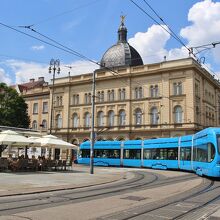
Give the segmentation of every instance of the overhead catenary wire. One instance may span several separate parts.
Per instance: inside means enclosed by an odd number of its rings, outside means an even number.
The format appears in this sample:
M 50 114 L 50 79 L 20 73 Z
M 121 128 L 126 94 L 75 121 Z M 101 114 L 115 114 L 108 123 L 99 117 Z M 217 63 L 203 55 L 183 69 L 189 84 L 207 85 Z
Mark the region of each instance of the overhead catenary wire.
M 170 30 L 169 26 L 165 24 L 165 25 L 167 28 L 166 28 L 162 25 L 154 18 L 148 13 L 139 5 L 135 2 L 133 1 L 135 0 L 130 0 L 131 2 L 145 14 L 157 24 L 171 36 L 176 39 L 179 43 L 189 51 L 189 54 L 193 54 L 192 53 L 191 49 L 186 46 L 174 32 L 174 35 L 172 30 Z M 158 16 L 160 19 L 160 20 L 162 19 Z M 168 30 L 166 29 L 168 28 Z
M 146 0 L 143 0 L 144 2 L 154 13 L 161 21 L 169 30 L 172 34 L 171 37 L 172 35 L 176 37 L 174 38 L 179 41 L 186 49 L 190 50 L 191 49 L 187 47 L 183 42 L 176 34 L 164 20 L 153 8 Z M 159 25 L 161 26 L 160 23 Z
M 0 22 L 0 26 L 1 25 L 5 27 L 15 31 L 22 34 L 40 41 L 44 43 L 54 47 L 58 49 L 62 50 L 68 53 L 76 56 L 82 58 L 80 59 L 85 59 L 101 67 L 103 67 L 101 64 L 88 58 L 85 56 L 77 52 L 76 51 L 69 48 L 57 42 L 58 46 L 46 41 L 32 35 L 26 33 L 22 31 L 18 30 L 15 28 Z M 116 71 L 110 68 L 106 67 L 105 68 L 105 69 L 110 71 L 114 76 L 121 78 L 125 77 L 121 75 Z M 147 87 L 141 83 L 137 81 L 133 81 L 133 83 L 138 84 L 136 85 L 143 87 Z M 127 82 L 127 81 L 120 79 L 120 81 L 124 83 L 127 86 L 129 86 Z M 50 39 L 55 43 L 56 41 L 42 34 L 39 35 L 44 36 L 48 39 Z M 191 106 L 186 106 L 188 105 L 183 104 L 185 107 L 193 109 Z M 164 96 L 160 96 L 162 97 L 170 99 L 171 98 Z M 35 32 L 37 31 L 35 29 L 34 32 L 39 34 L 39 32 Z M 29 29 L 30 29 L 28 25 L 27 27 Z
M 86 3 L 74 8 L 70 9 L 54 15 L 52 16 L 50 16 L 46 18 L 35 22 L 31 24 L 31 26 L 35 26 L 46 22 L 50 20 L 54 19 L 58 17 L 60 17 L 67 14 L 71 13 L 79 9 L 88 7 L 89 6 L 101 0 L 95 0 L 93 1 L 88 2 L 90 3 Z
M 1 25 L 8 28 L 25 35 L 29 37 L 33 38 L 47 44 L 56 48 L 64 51 L 68 53 L 76 56 L 82 58 L 80 59 L 85 59 L 101 67 L 103 67 L 101 64 L 95 61 L 94 61 L 78 52 L 59 43 L 51 38 L 47 37 L 47 36 L 40 33 L 33 29 L 32 31 L 39 34 L 40 35 L 55 43 L 59 45 L 60 46 L 58 46 L 46 41 L 32 35 L 28 34 L 13 27 L 11 27 L 7 25 L 0 22 L 0 26 Z M 114 76 L 121 78 L 125 77 L 124 76 L 119 74 L 118 72 L 108 67 L 105 67 L 105 69 L 110 71 Z M 141 83 L 137 81 L 133 81 L 133 83 L 144 88 L 144 87 L 148 88 L 146 86 Z M 129 86 L 126 80 L 124 80 L 120 79 L 121 82 L 127 86 Z M 185 104 L 182 105 L 186 107 L 186 108 L 190 108 L 194 110 L 194 108 Z M 168 97 L 161 95 L 160 97 L 166 98 L 170 100 L 171 100 L 170 97 Z M 27 26 L 26 28 L 30 29 L 32 27 Z
M 160 20 L 168 29 L 170 31 L 168 31 L 155 19 L 148 13 L 139 5 L 135 2 L 133 1 L 135 0 L 129 0 L 145 14 L 155 22 L 162 28 L 167 32 L 179 42 L 189 51 L 189 54 L 191 54 L 198 60 L 196 61 L 200 60 L 196 57 L 196 55 L 201 52 L 197 50 L 202 47 L 212 46 L 214 47 L 218 44 L 220 44 L 220 42 L 219 41 L 211 43 L 212 44 L 205 44 L 200 46 L 192 47 L 187 47 L 182 41 L 169 26 L 165 22 L 161 17 L 153 8 L 147 1 L 148 0 L 143 0 L 145 4 L 149 7 Z M 215 72 L 211 70 L 210 69 L 207 65 L 203 64 L 203 65 L 219 79 L 219 78 Z M 195 53 L 194 54 L 193 49 L 196 49 L 197 51 L 197 53 Z
M 68 50 L 72 51 L 78 55 L 82 58 L 87 60 L 100 66 L 101 67 L 105 67 L 100 64 L 101 63 L 95 62 L 89 58 L 74 50 L 73 50 L 70 48 L 63 45 L 49 37 L 45 36 L 47 35 L 42 34 L 39 32 L 28 26 L 27 27 L 27 28 L 36 33 L 40 35 L 41 36 L 42 36 L 63 47 Z M 111 72 L 114 76 L 116 76 L 120 78 L 121 77 L 125 77 L 121 75 L 116 71 L 115 71 L 112 69 L 108 67 L 106 67 L 104 68 Z M 132 81 L 139 86 L 143 87 L 147 87 L 141 83 L 137 81 Z M 121 82 L 127 86 L 128 86 L 128 84 L 126 80 L 124 80 L 120 79 Z M 166 98 L 171 99 L 168 97 L 160 95 L 164 98 Z M 188 108 L 194 109 L 191 106 Z M 184 103 L 184 106 L 187 107 L 189 106 L 185 106 L 185 104 Z

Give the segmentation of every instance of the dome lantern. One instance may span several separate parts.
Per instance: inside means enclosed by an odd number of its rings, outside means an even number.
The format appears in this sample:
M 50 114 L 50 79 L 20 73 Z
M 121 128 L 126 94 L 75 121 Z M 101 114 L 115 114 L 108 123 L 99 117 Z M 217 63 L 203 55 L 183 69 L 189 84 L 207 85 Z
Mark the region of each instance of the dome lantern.
M 118 30 L 118 42 L 107 50 L 104 54 L 101 60 L 101 68 L 110 68 L 124 66 L 136 66 L 143 65 L 143 62 L 141 57 L 137 51 L 132 46 L 131 47 L 127 41 L 127 29 L 124 24 L 125 16 L 121 16 L 121 23 Z
M 127 42 L 127 29 L 124 24 L 125 16 L 122 15 L 121 18 L 121 24 L 118 30 L 118 43 L 122 43 Z

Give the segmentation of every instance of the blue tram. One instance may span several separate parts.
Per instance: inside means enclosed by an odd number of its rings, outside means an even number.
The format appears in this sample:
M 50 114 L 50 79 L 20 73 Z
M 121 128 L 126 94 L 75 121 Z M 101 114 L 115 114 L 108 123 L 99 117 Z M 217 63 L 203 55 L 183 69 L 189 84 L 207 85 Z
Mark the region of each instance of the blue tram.
M 207 128 L 193 135 L 178 137 L 143 140 L 113 141 L 96 141 L 94 147 L 94 165 L 103 166 L 115 166 L 138 167 L 142 167 L 158 169 L 176 169 L 193 171 L 199 175 L 204 175 L 212 177 L 220 177 L 220 128 Z M 78 163 L 83 164 L 90 164 L 90 142 L 85 142 L 81 144 L 78 156 Z

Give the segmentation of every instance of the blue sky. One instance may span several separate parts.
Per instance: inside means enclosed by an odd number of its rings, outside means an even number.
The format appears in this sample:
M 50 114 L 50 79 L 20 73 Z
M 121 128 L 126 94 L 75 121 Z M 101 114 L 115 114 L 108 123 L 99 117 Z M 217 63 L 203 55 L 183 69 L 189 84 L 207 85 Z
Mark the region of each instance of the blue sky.
M 40 0 L 36 1 L 24 0 L 1 0 L 0 17 L 0 22 L 18 30 L 47 41 L 48 40 L 27 29 L 18 26 L 32 25 L 33 29 L 86 56 L 95 61 L 100 61 L 105 51 L 117 41 L 117 32 L 120 22 L 120 15 L 126 15 L 126 19 L 125 23 L 128 30 L 128 37 L 129 43 L 137 49 L 141 55 L 145 64 L 163 61 L 163 56 L 167 56 L 168 60 L 187 57 L 188 53 L 180 43 L 173 38 L 139 9 L 129 0 L 50 0 Z M 26 82 L 31 78 L 36 78 L 44 76 L 48 81 L 51 77 L 48 72 L 48 66 L 51 58 L 60 59 L 61 63 L 61 72 L 60 77 L 65 76 L 69 70 L 66 66 L 72 66 L 71 75 L 89 72 L 98 67 L 86 61 L 32 38 L 0 25 L 0 33 L 1 37 L 0 46 L 0 81 L 12 84 Z M 158 19 L 144 1 L 151 5 L 151 6 L 188 47 L 202 45 L 220 41 L 220 1 L 206 0 L 201 1 L 193 0 L 133 0 L 148 13 L 156 19 Z M 218 74 L 220 73 L 220 44 L 213 49 L 207 50 L 199 54 L 200 57 L 204 56 L 206 61 L 205 63 L 206 67 Z

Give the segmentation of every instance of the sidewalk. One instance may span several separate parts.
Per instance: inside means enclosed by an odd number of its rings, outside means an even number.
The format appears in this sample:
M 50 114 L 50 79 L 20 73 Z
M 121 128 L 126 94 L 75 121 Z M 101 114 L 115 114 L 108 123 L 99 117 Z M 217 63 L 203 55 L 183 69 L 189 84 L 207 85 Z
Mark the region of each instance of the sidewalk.
M 64 171 L 57 171 L 49 172 L 45 171 L 31 172 L 7 172 L 9 173 L 0 172 L 0 197 L 4 196 L 17 195 L 31 193 L 35 193 L 48 191 L 52 191 L 60 189 L 69 189 L 95 185 L 117 181 L 124 178 L 127 178 L 129 174 L 121 169 L 115 169 L 99 167 L 95 167 L 94 174 L 90 174 L 90 167 L 88 166 L 74 165 L 72 170 Z

